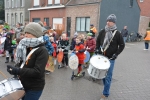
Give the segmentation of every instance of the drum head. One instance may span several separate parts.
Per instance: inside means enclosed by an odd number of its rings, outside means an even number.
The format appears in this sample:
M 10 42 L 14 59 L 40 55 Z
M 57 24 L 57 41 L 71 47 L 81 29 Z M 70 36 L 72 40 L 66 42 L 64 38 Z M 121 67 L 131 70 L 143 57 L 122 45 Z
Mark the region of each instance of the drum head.
M 90 53 L 87 51 L 85 51 L 84 54 L 85 54 L 85 58 L 84 63 L 87 63 L 90 59 Z
M 69 67 L 73 70 L 77 69 L 78 67 L 78 62 L 79 64 L 78 58 L 75 54 L 73 55 L 69 58 Z
M 96 68 L 104 70 L 109 68 L 110 66 L 110 62 L 108 58 L 102 55 L 96 55 L 92 56 L 92 58 L 90 60 L 90 64 Z

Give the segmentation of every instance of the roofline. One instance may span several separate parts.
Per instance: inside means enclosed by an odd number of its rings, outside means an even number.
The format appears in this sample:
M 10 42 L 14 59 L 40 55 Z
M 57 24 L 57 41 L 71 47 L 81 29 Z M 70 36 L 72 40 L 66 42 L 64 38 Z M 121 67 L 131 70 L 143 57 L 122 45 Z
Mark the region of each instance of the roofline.
M 80 4 L 68 5 L 65 6 L 74 6 L 83 5 L 96 4 L 101 2 L 102 1 L 98 2 L 88 3 Z
M 43 10 L 48 9 L 52 9 L 57 8 L 55 9 L 60 8 L 64 8 L 66 6 L 62 5 L 58 5 L 60 6 L 53 6 L 41 7 L 35 8 L 31 8 L 27 9 L 30 11 L 35 10 Z

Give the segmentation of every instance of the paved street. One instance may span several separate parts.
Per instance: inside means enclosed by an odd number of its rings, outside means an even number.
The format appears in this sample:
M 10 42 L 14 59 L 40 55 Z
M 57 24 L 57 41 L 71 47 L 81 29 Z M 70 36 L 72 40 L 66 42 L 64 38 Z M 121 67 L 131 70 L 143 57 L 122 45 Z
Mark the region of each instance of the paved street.
M 150 100 L 150 72 L 150 50 L 148 51 L 144 51 L 144 43 L 142 42 L 139 42 L 135 43 L 127 43 L 125 48 L 123 52 L 121 54 L 116 61 L 115 67 L 114 70 L 113 79 L 110 92 L 109 100 Z M 94 82 L 92 81 L 87 72 L 84 78 L 76 79 L 72 81 L 71 80 L 70 78 L 72 73 L 71 69 L 69 67 L 68 69 L 64 68 L 57 70 L 57 66 L 55 72 L 50 74 L 51 75 L 46 75 L 46 85 L 43 93 L 40 99 L 41 100 L 99 100 L 103 89 L 102 81 L 101 80 L 97 80 Z M 12 77 L 6 71 L 6 69 L 5 58 L 1 57 L 0 60 L 0 68 L 8 77 Z M 3 80 L 2 76 L 0 76 L 0 80 Z

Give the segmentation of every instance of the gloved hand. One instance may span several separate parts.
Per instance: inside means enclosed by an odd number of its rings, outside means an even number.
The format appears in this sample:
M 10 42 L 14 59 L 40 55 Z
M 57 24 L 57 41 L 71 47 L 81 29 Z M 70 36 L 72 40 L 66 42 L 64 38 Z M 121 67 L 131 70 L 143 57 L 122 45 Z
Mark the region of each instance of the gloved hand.
M 116 59 L 118 55 L 114 54 L 113 55 L 113 56 L 109 59 L 114 60 Z
M 11 66 L 12 65 L 7 65 L 7 71 L 12 75 L 19 75 L 19 72 L 20 68 Z
M 95 50 L 95 51 L 96 56 L 99 52 L 99 50 Z

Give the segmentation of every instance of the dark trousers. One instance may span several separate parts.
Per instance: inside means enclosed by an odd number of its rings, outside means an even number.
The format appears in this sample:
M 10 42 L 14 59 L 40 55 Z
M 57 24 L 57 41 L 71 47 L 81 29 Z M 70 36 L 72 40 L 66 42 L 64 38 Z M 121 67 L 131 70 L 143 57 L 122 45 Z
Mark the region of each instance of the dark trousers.
M 147 42 L 145 42 L 145 49 L 149 49 L 149 43 Z
M 62 64 L 66 64 L 67 67 L 68 65 L 68 54 L 64 54 L 62 62 Z
M 42 93 L 42 89 L 41 91 L 37 91 L 27 90 L 28 91 L 24 91 L 26 92 L 24 98 L 23 96 L 22 100 L 39 100 L 40 97 Z

